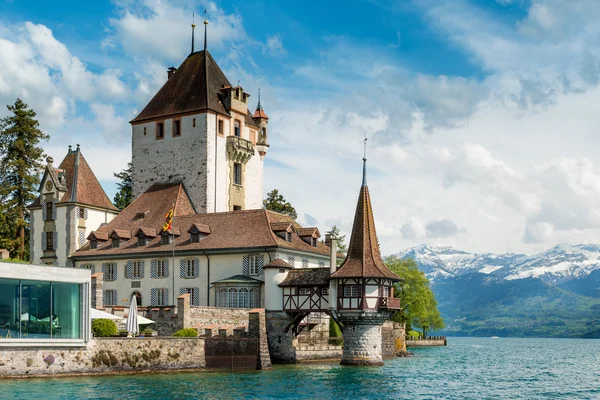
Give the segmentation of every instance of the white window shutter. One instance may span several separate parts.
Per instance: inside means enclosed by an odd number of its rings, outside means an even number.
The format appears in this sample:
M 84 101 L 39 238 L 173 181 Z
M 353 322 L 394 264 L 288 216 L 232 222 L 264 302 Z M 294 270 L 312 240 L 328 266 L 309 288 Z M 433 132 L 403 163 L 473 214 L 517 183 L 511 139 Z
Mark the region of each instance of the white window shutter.
M 84 219 L 87 220 L 88 218 L 88 209 L 86 208 L 84 208 Z
M 193 261 L 193 275 L 195 278 L 199 277 L 199 273 L 200 267 L 199 258 L 195 258 Z
M 186 270 L 186 260 L 182 258 L 181 260 L 180 258 L 180 276 L 181 278 L 185 278 L 187 277 Z
M 243 258 L 243 266 L 242 264 L 243 270 L 243 275 L 249 276 L 249 257 L 248 255 L 244 255 Z
M 164 305 L 168 305 L 169 303 L 169 299 L 168 288 L 165 288 L 163 292 L 163 303 Z
M 47 250 L 47 239 L 46 232 L 42 232 L 41 235 L 41 239 L 42 249 L 43 251 Z
M 74 210 L 75 210 L 75 218 L 78 219 L 79 217 L 79 206 L 76 206 Z
M 56 220 L 56 202 L 52 202 L 52 219 L 55 220 Z
M 140 264 L 141 264 L 140 267 L 140 278 L 143 279 L 144 277 L 145 263 L 146 262 L 142 260 Z
M 262 254 L 258 254 L 256 257 L 257 268 L 256 268 L 258 276 L 263 274 L 264 259 L 264 255 Z
M 129 261 L 127 261 L 125 268 L 125 278 L 128 279 L 132 279 L 133 275 L 133 263 L 130 259 Z
M 58 246 L 58 232 L 53 232 L 53 247 L 55 251 L 57 250 Z
M 151 262 L 151 278 L 157 278 L 158 276 L 157 270 L 158 268 L 158 262 L 156 259 L 152 259 Z
M 152 306 L 156 306 L 158 304 L 157 297 L 157 290 L 156 288 L 152 288 L 151 291 L 151 304 Z
M 165 277 L 169 277 L 169 260 L 165 260 L 164 262 L 165 268 Z

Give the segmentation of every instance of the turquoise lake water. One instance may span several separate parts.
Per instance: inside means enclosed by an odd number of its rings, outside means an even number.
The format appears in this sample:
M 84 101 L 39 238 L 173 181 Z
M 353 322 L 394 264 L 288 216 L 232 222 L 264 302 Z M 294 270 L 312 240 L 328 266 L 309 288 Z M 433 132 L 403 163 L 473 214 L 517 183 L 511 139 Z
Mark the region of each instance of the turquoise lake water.
M 336 364 L 307 364 L 288 366 L 275 366 L 273 371 L 229 372 L 172 373 L 101 377 L 62 378 L 0 381 L 0 399 L 192 399 L 199 398 L 222 399 L 246 398 L 307 399 L 389 399 L 595 399 L 600 398 L 600 340 L 536 339 L 449 338 L 447 347 L 441 348 L 413 349 L 414 357 L 389 360 L 384 367 L 342 367 Z

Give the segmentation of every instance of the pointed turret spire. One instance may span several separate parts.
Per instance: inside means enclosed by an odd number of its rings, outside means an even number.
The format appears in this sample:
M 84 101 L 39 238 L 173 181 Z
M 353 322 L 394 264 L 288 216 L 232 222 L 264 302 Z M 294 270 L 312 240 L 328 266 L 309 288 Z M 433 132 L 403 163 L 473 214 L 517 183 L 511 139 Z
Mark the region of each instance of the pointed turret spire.
M 204 25 L 205 29 L 204 34 L 204 50 L 206 53 L 207 47 L 207 28 L 208 22 L 206 18 L 207 9 L 206 11 L 206 8 L 204 12 L 205 16 Z
M 364 146 L 363 161 L 363 173 L 362 186 L 367 186 L 366 169 L 366 165 L 367 157 L 366 159 L 367 141 L 367 135 L 365 130 Z
M 268 120 L 268 117 L 264 111 L 261 104 L 260 91 L 260 87 L 258 90 L 258 103 L 254 115 L 253 113 L 253 118 L 263 118 Z
M 191 53 L 194 53 L 195 49 L 194 43 L 195 35 L 195 13 L 193 13 L 193 21 L 191 26 L 192 28 L 192 34 L 191 49 Z
M 363 167 L 363 178 L 358 200 L 352 232 L 347 254 L 346 258 L 337 271 L 330 276 L 333 278 L 365 277 L 374 278 L 387 278 L 393 280 L 401 280 L 398 276 L 388 269 L 381 257 L 375 226 L 370 197 L 366 179 L 366 146 L 367 138 L 365 137 L 364 144 Z

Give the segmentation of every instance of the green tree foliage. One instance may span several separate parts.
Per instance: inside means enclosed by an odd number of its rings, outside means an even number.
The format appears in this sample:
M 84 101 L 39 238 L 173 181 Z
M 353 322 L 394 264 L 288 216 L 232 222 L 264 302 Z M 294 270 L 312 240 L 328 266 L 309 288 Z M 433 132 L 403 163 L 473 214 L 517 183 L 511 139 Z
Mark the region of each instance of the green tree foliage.
M 12 114 L 0 120 L 0 213 L 2 217 L 0 221 L 0 246 L 8 248 L 13 258 L 28 259 L 29 255 L 29 217 L 26 207 L 36 199 L 41 176 L 43 156 L 43 149 L 37 145 L 43 140 L 48 140 L 49 136 L 40 131 L 35 111 L 29 109 L 28 105 L 18 98 L 14 104 L 6 106 Z
M 346 235 L 340 235 L 340 230 L 335 224 L 328 233 L 332 235 L 333 236 L 337 237 L 338 241 L 337 244 L 339 253 L 340 252 L 346 254 L 347 252 L 347 245 L 345 241 L 346 237 Z
M 132 182 L 132 162 L 127 163 L 127 168 L 118 173 L 113 173 L 114 177 L 118 178 L 121 181 L 117 183 L 118 191 L 115 195 L 114 199 L 114 203 L 117 208 L 121 210 L 125 208 L 133 201 Z
M 407 258 L 401 259 L 392 256 L 386 259 L 386 263 L 389 269 L 405 280 L 396 284 L 394 291 L 395 297 L 399 298 L 401 303 L 401 310 L 393 315 L 392 319 L 397 322 L 406 323 L 409 331 L 411 327 L 421 328 L 423 332 L 423 336 L 427 336 L 428 330 L 438 330 L 444 328 L 444 321 L 437 308 L 437 302 L 433 293 L 430 288 L 428 280 L 423 272 L 418 269 L 418 266 L 414 259 Z
M 196 329 L 192 328 L 183 328 L 174 333 L 172 336 L 177 337 L 197 337 L 198 333 Z
M 117 328 L 115 322 L 109 319 L 94 319 L 92 322 L 92 328 L 91 326 L 92 332 L 94 337 L 109 337 L 117 334 Z
M 275 211 L 284 214 L 288 215 L 294 219 L 297 219 L 297 213 L 294 207 L 281 195 L 277 189 L 273 189 L 272 191 L 267 194 L 267 198 L 263 201 L 263 205 L 265 209 Z

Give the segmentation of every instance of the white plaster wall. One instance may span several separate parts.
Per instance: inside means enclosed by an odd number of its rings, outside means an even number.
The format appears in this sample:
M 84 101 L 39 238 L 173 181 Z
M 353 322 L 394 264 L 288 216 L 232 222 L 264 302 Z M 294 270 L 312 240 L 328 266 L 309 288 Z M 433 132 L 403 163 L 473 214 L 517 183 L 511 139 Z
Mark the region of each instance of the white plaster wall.
M 136 198 L 155 183 L 165 183 L 183 181 L 194 205 L 198 212 L 205 212 L 207 208 L 206 192 L 207 188 L 207 114 L 203 113 L 181 117 L 181 137 L 172 137 L 172 128 L 173 120 L 169 118 L 164 119 L 164 139 L 156 140 L 156 121 L 133 125 L 132 132 L 133 193 Z M 192 126 L 194 117 L 196 121 L 196 128 Z M 147 135 L 142 134 L 145 126 Z
M 330 263 L 330 260 L 328 256 L 323 256 L 314 254 L 302 253 L 293 251 L 279 250 L 276 254 L 275 258 L 279 258 L 287 262 L 288 262 L 288 256 L 295 256 L 295 264 L 291 267 L 298 268 L 303 268 L 302 263 L 302 258 L 307 258 L 309 262 L 308 264 L 308 268 L 318 268 L 329 267 Z M 319 261 L 323 261 L 324 265 L 319 267 Z
M 44 222 L 42 219 L 42 209 L 35 209 L 30 211 L 30 216 L 31 220 L 30 227 L 30 259 L 33 264 L 41 264 L 41 258 L 43 254 L 41 246 L 41 232 L 43 232 L 43 228 Z
M 274 311 L 279 310 L 283 310 L 283 288 L 277 286 L 288 276 L 288 269 L 284 269 L 284 272 L 280 272 L 279 268 L 269 268 L 265 270 L 265 278 L 264 276 L 265 284 L 264 288 L 265 296 L 265 309 Z
M 230 132 L 230 126 L 229 117 L 213 114 L 208 114 L 207 143 L 207 175 L 208 179 L 207 188 L 207 212 L 220 212 L 229 211 L 228 206 L 228 196 L 229 172 L 227 156 L 226 139 Z M 223 136 L 216 134 L 218 128 L 217 123 L 218 119 L 223 120 Z M 215 151 L 215 137 L 216 139 L 216 154 Z M 215 205 L 215 191 L 216 193 L 216 208 Z M 215 172 L 216 174 L 216 187 L 215 184 Z
M 67 244 L 69 239 L 68 234 L 69 230 L 67 224 L 67 211 L 69 207 L 64 205 L 58 204 L 56 206 L 56 218 L 55 222 L 57 238 L 57 242 L 58 246 L 55 250 L 57 258 L 57 262 L 59 266 L 67 266 L 68 248 Z
M 99 210 L 83 206 L 80 207 L 85 207 L 88 211 L 88 217 L 85 223 L 85 238 L 93 231 L 97 230 L 103 223 L 107 223 L 111 221 L 116 217 L 117 213 L 110 212 L 105 210 Z M 83 246 L 78 244 L 77 249 Z M 76 228 L 78 222 L 76 220 Z
M 243 274 L 242 262 L 244 254 L 259 254 L 253 251 L 248 253 L 216 255 L 210 255 L 210 277 L 207 276 L 208 270 L 206 257 L 201 253 L 183 257 L 176 255 L 174 265 L 171 257 L 167 255 L 163 257 L 153 257 L 133 258 L 129 260 L 144 260 L 144 279 L 125 279 L 125 267 L 128 260 L 98 260 L 86 261 L 78 260 L 75 268 L 80 268 L 81 264 L 94 264 L 96 274 L 102 271 L 102 263 L 109 262 L 117 262 L 117 281 L 103 281 L 103 290 L 112 289 L 116 290 L 119 301 L 117 305 L 122 306 L 128 305 L 133 291 L 141 291 L 143 306 L 150 306 L 151 288 L 167 288 L 169 292 L 169 303 L 173 304 L 173 281 L 175 288 L 175 299 L 179 296 L 180 288 L 187 287 L 199 287 L 199 298 L 201 306 L 215 306 L 215 299 L 214 288 L 210 289 L 209 297 L 207 294 L 207 284 L 233 276 Z M 198 278 L 180 278 L 180 260 L 194 258 L 199 260 L 200 269 Z M 151 278 L 151 259 L 169 259 L 169 276 L 165 278 Z M 141 281 L 141 288 L 131 288 L 131 281 Z M 264 305 L 264 290 L 261 288 L 261 305 Z M 256 276 L 250 276 L 255 279 L 264 280 L 264 274 Z M 265 258 L 265 264 L 269 262 L 268 254 L 263 253 Z
M 263 159 L 255 148 L 255 153 L 247 163 L 245 172 L 246 174 L 244 183 L 245 185 L 245 209 L 257 209 L 262 208 L 263 192 Z

